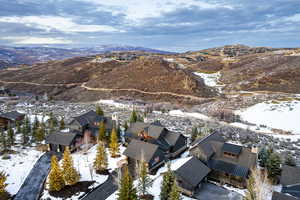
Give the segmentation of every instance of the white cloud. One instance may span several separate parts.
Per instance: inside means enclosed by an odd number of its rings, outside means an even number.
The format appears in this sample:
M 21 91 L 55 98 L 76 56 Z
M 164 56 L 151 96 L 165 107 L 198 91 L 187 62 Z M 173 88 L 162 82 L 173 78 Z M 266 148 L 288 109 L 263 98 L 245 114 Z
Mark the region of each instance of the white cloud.
M 197 7 L 201 9 L 215 9 L 219 8 L 234 9 L 232 5 L 221 4 L 215 3 L 209 3 L 203 0 L 144 0 L 108 0 L 104 1 L 94 0 L 80 0 L 94 3 L 99 6 L 98 10 L 109 10 L 115 14 L 120 13 L 125 14 L 126 18 L 130 21 L 135 22 L 139 22 L 146 18 L 157 17 L 161 16 L 164 13 L 170 12 L 174 11 L 178 9 L 185 8 L 193 6 Z M 119 6 L 122 5 L 122 7 Z
M 2 37 L 1 39 L 5 40 L 9 40 L 13 42 L 11 43 L 18 44 L 71 44 L 72 42 L 71 40 L 67 40 L 62 38 L 58 38 L 44 37 L 30 37 L 23 36 L 19 37 Z
M 42 29 L 48 31 L 55 30 L 68 33 L 81 32 L 123 32 L 113 27 L 105 25 L 88 25 L 78 24 L 76 23 L 70 18 L 55 16 L 29 16 L 19 17 L 13 16 L 15 17 L 0 17 L 0 22 L 16 23 L 20 23 L 24 24 L 29 27 L 33 27 Z
M 285 18 L 286 21 L 295 22 L 300 22 L 300 13 L 293 15 Z

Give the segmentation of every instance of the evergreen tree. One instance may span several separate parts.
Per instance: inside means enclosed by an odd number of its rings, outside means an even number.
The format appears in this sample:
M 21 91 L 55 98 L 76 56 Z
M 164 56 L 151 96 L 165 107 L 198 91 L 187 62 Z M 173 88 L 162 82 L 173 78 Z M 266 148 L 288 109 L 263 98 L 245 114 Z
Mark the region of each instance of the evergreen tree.
M 125 165 L 124 171 L 121 178 L 119 190 L 117 196 L 118 194 L 118 200 L 137 200 L 137 195 L 136 190 L 133 185 L 133 181 L 131 176 L 129 173 L 128 167 L 126 166 Z
M 273 152 L 274 153 L 271 153 L 267 161 L 266 166 L 267 171 L 268 175 L 268 177 L 272 182 L 276 184 L 278 181 L 278 177 L 280 176 L 281 172 L 281 167 L 280 169 L 281 164 L 281 160 L 279 155 L 277 153 Z
M 17 133 L 21 133 L 21 126 L 19 121 L 16 121 L 16 131 Z
M 26 125 L 24 124 L 21 129 L 22 137 L 22 144 L 25 145 L 27 144 L 29 140 L 27 130 Z
M 65 124 L 64 117 L 62 117 L 60 121 L 60 130 L 66 129 L 65 128 Z
M 244 199 L 242 200 L 257 200 L 256 188 L 255 177 L 252 171 L 251 174 L 251 175 L 247 181 L 247 187 L 246 196 L 242 198 Z
M 1 130 L 0 141 L 2 148 L 4 151 L 7 150 L 7 141 L 6 136 L 3 130 Z
M 0 196 L 5 193 L 6 193 L 6 186 L 9 185 L 5 183 L 7 179 L 7 176 L 4 171 L 1 171 L 0 174 Z
M 25 118 L 25 121 L 23 127 L 25 127 L 25 131 L 28 136 L 30 135 L 31 131 L 31 124 L 29 119 L 27 115 Z
M 168 200 L 169 198 L 169 196 L 172 190 L 172 187 L 174 183 L 174 179 L 175 179 L 172 171 L 171 170 L 170 163 L 168 163 L 167 166 L 168 170 L 163 176 L 163 181 L 161 186 L 160 199 L 163 200 Z
M 259 164 L 261 167 L 265 167 L 269 156 L 268 149 L 267 151 L 266 147 L 263 147 L 259 152 L 258 156 Z
M 63 174 L 61 169 L 57 160 L 57 158 L 54 154 L 51 159 L 51 170 L 49 174 L 48 185 L 49 183 L 49 191 L 60 191 L 65 185 L 64 179 L 63 178 Z
M 98 104 L 96 107 L 96 111 L 97 115 L 102 116 L 104 116 L 104 112 L 100 106 Z
M 137 122 L 138 118 L 137 114 L 135 110 L 133 110 L 131 114 L 129 122 L 132 123 L 133 123 Z
M 125 121 L 124 126 L 125 131 L 127 131 L 128 127 L 128 125 L 127 121 Z
M 102 172 L 106 171 L 108 166 L 107 154 L 104 143 L 100 141 L 101 142 L 98 142 L 97 152 L 96 157 L 94 163 L 94 168 L 96 171 L 101 173 Z
M 148 174 L 148 169 L 147 164 L 144 160 L 144 158 L 142 158 L 139 166 L 138 179 L 138 187 L 137 185 L 138 192 L 140 196 L 144 196 L 148 194 L 148 189 L 152 187 L 152 181 L 149 175 Z
M 9 123 L 7 134 L 8 138 L 8 142 L 9 146 L 13 146 L 15 142 L 15 136 L 14 131 L 10 125 Z
M 198 131 L 197 127 L 193 127 L 191 135 L 191 142 L 193 142 L 197 139 L 198 135 Z
M 36 134 L 36 141 L 40 142 L 44 140 L 45 138 L 45 127 L 43 126 L 41 126 L 37 129 Z
M 172 186 L 171 192 L 169 196 L 169 200 L 180 200 L 182 199 L 180 193 L 179 189 L 175 180 Z
M 292 166 L 292 167 L 296 166 L 296 162 L 292 155 L 290 154 L 288 154 L 285 159 L 285 165 Z
M 40 123 L 36 115 L 35 117 L 32 129 L 33 129 L 33 132 L 37 133 L 36 132 L 40 125 Z
M 99 125 L 98 142 L 99 141 L 105 142 L 106 140 L 106 127 L 104 121 L 101 121 Z
M 115 129 L 116 128 L 113 128 L 111 134 L 110 142 L 109 147 L 110 147 L 111 157 L 118 157 L 119 155 L 119 146 L 117 133 Z
M 80 175 L 76 170 L 74 167 L 73 162 L 73 160 L 70 151 L 68 147 L 66 147 L 64 153 L 63 152 L 62 168 L 63 178 L 64 180 L 66 185 L 72 185 L 76 184 L 79 180 L 80 179 Z

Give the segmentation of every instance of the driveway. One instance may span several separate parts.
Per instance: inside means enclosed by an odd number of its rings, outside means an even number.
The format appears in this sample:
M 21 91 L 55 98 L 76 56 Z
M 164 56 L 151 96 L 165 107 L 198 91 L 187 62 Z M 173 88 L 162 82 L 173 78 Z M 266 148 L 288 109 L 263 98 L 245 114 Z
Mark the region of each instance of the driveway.
M 51 156 L 54 155 L 50 152 L 45 152 L 39 159 L 35 164 L 29 174 L 26 178 L 20 189 L 16 195 L 14 199 L 15 200 L 37 200 L 39 197 L 40 193 L 43 188 L 43 185 L 49 172 L 50 168 L 51 160 Z
M 204 183 L 199 191 L 195 196 L 198 200 L 242 200 L 242 195 L 241 195 L 236 192 L 228 190 L 220 186 L 215 185 L 210 183 Z

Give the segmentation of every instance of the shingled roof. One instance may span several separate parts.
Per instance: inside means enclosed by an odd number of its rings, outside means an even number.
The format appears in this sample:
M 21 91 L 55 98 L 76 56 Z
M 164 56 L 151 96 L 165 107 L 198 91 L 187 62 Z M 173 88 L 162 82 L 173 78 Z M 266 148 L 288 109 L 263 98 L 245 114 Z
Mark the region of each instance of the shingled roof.
M 148 133 L 149 137 L 150 136 L 154 138 L 154 139 L 158 139 L 162 134 L 164 132 L 165 128 L 161 126 L 150 124 L 147 128 L 146 126 L 144 130 Z
M 299 184 L 300 186 L 300 168 L 288 166 L 289 165 L 284 165 L 282 168 L 281 178 L 280 179 L 280 183 L 284 186 Z
M 209 167 L 214 170 L 223 172 L 227 173 L 231 175 L 237 176 L 245 178 L 248 176 L 249 172 L 249 168 L 244 167 L 239 165 L 227 162 L 220 160 L 215 160 L 213 159 L 209 161 L 208 164 Z
M 299 200 L 299 198 L 294 197 L 287 194 L 280 193 L 278 192 L 273 192 L 272 200 Z
M 49 134 L 46 138 L 46 143 L 49 144 L 55 144 L 67 146 L 71 145 L 77 135 L 76 133 L 70 132 L 56 132 L 58 133 L 53 133 Z
M 81 126 L 83 126 L 94 123 L 94 122 L 98 122 L 106 120 L 105 119 L 105 117 L 97 115 L 98 114 L 94 111 L 92 110 L 88 112 L 73 118 L 73 120 L 77 121 Z
M 163 151 L 160 149 L 158 145 L 153 144 L 145 142 L 138 140 L 133 139 L 129 144 L 127 148 L 124 152 L 123 154 L 126 156 L 127 156 L 136 160 L 141 160 L 143 156 L 144 161 L 147 162 L 151 161 L 151 160 L 154 156 L 157 153 L 162 156 L 164 155 Z
M 242 146 L 237 145 L 228 143 L 224 143 L 223 148 L 222 146 L 222 151 L 225 152 L 230 153 L 235 155 L 239 155 L 240 154 L 242 150 Z
M 179 176 L 184 180 L 194 187 L 196 187 L 208 174 L 211 170 L 204 164 L 201 161 L 194 157 L 193 157 L 187 161 L 187 162 L 177 169 L 174 173 Z
M 19 117 L 23 117 L 26 115 L 21 113 L 20 113 L 16 111 L 10 111 L 12 112 L 2 113 L 0 116 L 2 118 L 8 119 L 14 121 L 18 119 Z

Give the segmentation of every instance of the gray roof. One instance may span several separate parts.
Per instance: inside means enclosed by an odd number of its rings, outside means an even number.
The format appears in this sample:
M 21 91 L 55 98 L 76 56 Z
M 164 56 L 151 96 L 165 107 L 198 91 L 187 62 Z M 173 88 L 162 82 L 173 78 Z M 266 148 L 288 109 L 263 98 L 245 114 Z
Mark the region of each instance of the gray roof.
M 273 192 L 272 200 L 299 200 L 299 198 L 294 197 L 287 194 L 280 193 L 278 192 Z
M 188 160 L 188 161 L 175 171 L 175 174 L 179 176 L 184 180 L 186 181 L 194 187 L 195 187 L 208 175 L 211 170 L 204 164 L 199 160 L 196 158 L 194 157 Z
M 21 113 L 20 113 L 16 111 L 11 111 L 13 112 L 2 113 L 0 116 L 2 118 L 8 119 L 13 121 L 19 118 L 19 117 L 23 117 L 26 115 Z
M 182 134 L 173 132 L 168 132 L 164 137 L 164 138 L 168 143 L 169 144 L 172 146 L 174 146 Z
M 126 132 L 136 135 L 140 133 L 142 131 L 151 124 L 147 123 L 139 122 L 134 122 L 136 123 L 131 123 L 127 131 Z
M 283 186 L 282 188 L 282 192 L 285 193 L 287 193 L 293 196 L 300 198 L 300 184 L 296 184 L 296 185 L 287 186 Z
M 281 178 L 280 179 L 280 183 L 285 186 L 297 184 L 300 184 L 300 168 L 284 165 L 282 168 Z
M 164 127 L 156 125 L 152 125 L 151 123 L 151 125 L 147 127 L 146 126 L 144 130 L 148 133 L 148 135 L 156 139 L 158 139 L 161 135 L 165 129 Z
M 228 143 L 224 143 L 223 148 L 222 146 L 222 151 L 224 152 L 231 153 L 235 155 L 239 155 L 240 154 L 242 150 L 242 146 L 237 145 Z
M 249 168 L 248 168 L 231 163 L 222 161 L 223 160 L 215 160 L 213 159 L 208 162 L 209 167 L 214 170 L 223 172 L 227 173 L 231 175 L 237 176 L 245 178 L 248 176 L 249 172 Z
M 94 122 L 98 122 L 106 120 L 105 119 L 105 117 L 97 115 L 98 114 L 94 111 L 92 110 L 88 112 L 83 114 L 76 117 L 73 117 L 73 120 L 77 121 L 81 126 L 83 126 L 94 123 Z
M 56 132 L 58 133 L 53 133 L 48 135 L 46 138 L 46 143 L 49 144 L 57 144 L 67 146 L 71 145 L 77 135 L 76 133 L 70 132 Z
M 136 160 L 141 160 L 143 155 L 144 158 L 143 158 L 145 162 L 149 162 L 153 157 L 157 151 L 160 151 L 161 154 L 163 154 L 158 145 L 153 144 L 145 142 L 138 140 L 133 139 L 129 144 L 126 150 L 125 150 L 123 154 L 126 156 L 127 156 Z

